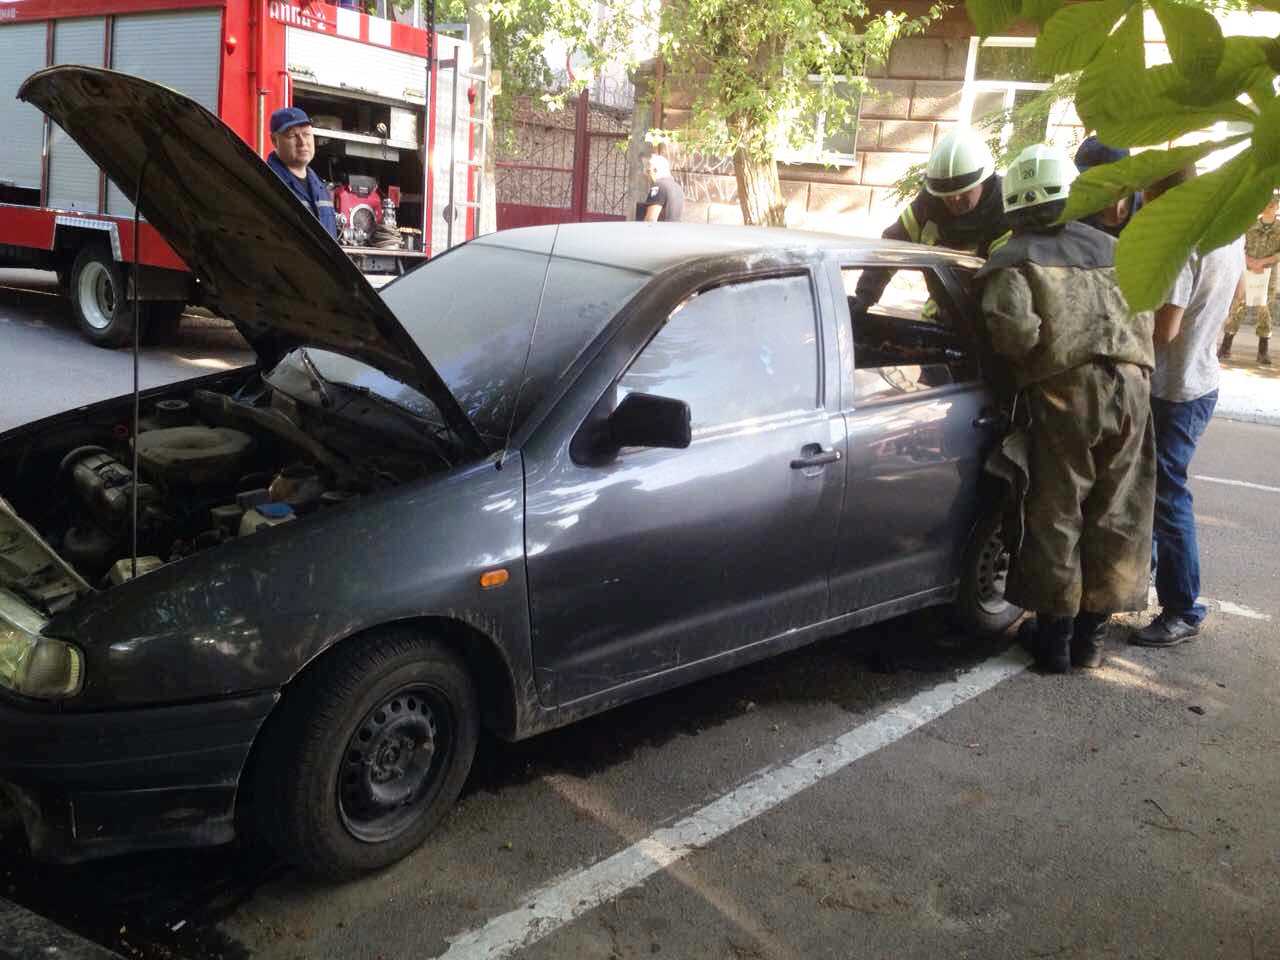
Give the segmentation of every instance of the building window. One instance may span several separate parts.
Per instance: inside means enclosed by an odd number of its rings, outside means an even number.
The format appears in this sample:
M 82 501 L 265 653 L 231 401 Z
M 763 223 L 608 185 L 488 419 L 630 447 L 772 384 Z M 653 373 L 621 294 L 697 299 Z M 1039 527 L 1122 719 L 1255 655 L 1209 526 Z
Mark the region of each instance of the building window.
M 807 131 L 812 130 L 812 136 L 799 146 L 787 145 L 778 151 L 777 159 L 787 163 L 818 163 L 836 166 L 851 166 L 856 162 L 857 118 L 861 108 L 862 92 L 846 82 L 837 82 L 836 88 L 841 97 L 850 102 L 849 110 L 843 122 L 820 111 L 803 125 Z M 820 76 L 813 75 L 808 79 L 815 84 L 822 82 Z
M 1006 147 L 1013 135 L 1012 112 L 1034 99 L 1051 85 L 1053 77 L 1036 69 L 1034 62 L 1034 37 L 994 37 L 983 39 L 973 36 L 970 40 L 959 120 L 981 129 L 999 130 L 1000 146 Z M 1049 128 L 1061 125 L 1051 116 L 1046 116 L 1037 136 L 1043 137 Z

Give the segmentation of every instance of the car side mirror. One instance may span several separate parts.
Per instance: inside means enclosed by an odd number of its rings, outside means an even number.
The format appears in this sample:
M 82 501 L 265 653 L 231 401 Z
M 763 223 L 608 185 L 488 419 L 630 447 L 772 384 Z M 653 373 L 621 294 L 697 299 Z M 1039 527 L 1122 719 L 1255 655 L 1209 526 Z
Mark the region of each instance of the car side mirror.
M 614 449 L 631 446 L 640 447 L 687 448 L 691 442 L 691 412 L 687 402 L 650 394 L 632 393 L 627 395 L 607 419 L 605 436 Z

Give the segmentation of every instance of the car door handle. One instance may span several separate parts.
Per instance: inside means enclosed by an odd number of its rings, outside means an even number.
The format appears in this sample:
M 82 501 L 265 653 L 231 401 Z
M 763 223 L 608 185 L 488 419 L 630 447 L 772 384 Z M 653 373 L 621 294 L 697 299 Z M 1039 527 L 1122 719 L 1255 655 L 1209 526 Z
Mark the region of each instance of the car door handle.
M 972 422 L 972 426 L 977 429 L 1005 429 L 1008 424 L 1007 418 L 1003 413 L 984 410 Z
M 802 449 L 802 456 L 791 460 L 789 465 L 793 469 L 802 469 L 821 466 L 827 464 L 837 462 L 841 459 L 841 452 L 835 449 L 824 450 L 820 444 L 806 444 Z

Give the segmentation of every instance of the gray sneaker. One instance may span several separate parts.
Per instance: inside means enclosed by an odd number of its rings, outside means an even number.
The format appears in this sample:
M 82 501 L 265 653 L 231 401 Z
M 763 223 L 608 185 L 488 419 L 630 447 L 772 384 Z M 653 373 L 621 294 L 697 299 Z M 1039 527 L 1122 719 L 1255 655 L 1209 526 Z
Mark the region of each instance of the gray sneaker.
M 1137 645 L 1149 647 L 1168 647 L 1192 640 L 1200 634 L 1200 626 L 1185 619 L 1178 614 L 1162 612 L 1147 626 L 1135 632 L 1130 638 L 1130 642 Z

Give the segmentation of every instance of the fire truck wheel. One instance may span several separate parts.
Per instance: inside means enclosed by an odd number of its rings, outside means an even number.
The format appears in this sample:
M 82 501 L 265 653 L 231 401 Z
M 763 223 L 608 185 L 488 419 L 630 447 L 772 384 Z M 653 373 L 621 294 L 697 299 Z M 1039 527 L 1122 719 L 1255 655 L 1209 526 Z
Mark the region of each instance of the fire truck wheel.
M 186 304 L 175 301 L 152 301 L 144 304 L 142 339 L 149 344 L 170 344 L 176 340 Z
M 131 341 L 133 330 L 132 303 L 125 297 L 127 288 L 125 270 L 110 255 L 103 246 L 85 246 L 78 254 L 72 266 L 69 291 L 78 324 L 83 336 L 96 345 L 112 348 L 121 346 Z

